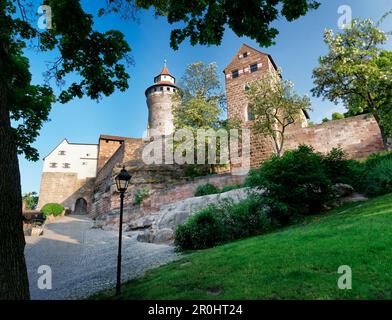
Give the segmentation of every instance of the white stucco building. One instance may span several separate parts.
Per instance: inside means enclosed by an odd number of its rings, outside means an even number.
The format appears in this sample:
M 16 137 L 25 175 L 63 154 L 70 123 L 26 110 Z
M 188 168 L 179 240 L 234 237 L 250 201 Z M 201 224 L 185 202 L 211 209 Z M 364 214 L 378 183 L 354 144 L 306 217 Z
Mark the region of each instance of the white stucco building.
M 61 143 L 54 148 L 44 159 L 39 198 L 38 209 L 47 203 L 57 203 L 62 204 L 65 208 L 77 213 L 87 213 L 91 202 L 91 196 L 93 189 L 93 182 L 97 172 L 98 152 L 98 144 L 92 144 L 70 143 L 65 138 Z
M 65 138 L 61 143 L 44 158 L 43 172 L 70 173 L 76 173 L 78 179 L 83 179 L 96 176 L 97 163 L 98 157 L 98 144 L 89 144 L 69 143 Z

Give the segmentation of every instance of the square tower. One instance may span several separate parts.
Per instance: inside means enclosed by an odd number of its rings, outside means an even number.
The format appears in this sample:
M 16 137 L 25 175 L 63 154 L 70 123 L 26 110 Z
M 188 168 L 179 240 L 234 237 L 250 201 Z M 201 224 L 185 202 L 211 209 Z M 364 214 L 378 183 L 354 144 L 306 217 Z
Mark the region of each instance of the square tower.
M 271 73 L 271 76 L 280 77 L 277 66 L 270 55 L 255 49 L 245 44 L 243 44 L 229 64 L 224 70 L 226 87 L 227 109 L 229 119 L 240 119 L 245 123 L 248 121 L 252 120 L 253 116 L 248 109 L 248 104 L 246 95 L 246 91 L 250 83 L 261 78 L 267 72 Z

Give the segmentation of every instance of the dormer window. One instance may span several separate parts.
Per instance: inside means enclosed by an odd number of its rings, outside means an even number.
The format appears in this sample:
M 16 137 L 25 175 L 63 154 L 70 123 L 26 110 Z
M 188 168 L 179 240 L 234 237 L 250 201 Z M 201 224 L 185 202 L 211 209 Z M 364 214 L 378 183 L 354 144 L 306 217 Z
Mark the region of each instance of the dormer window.
M 62 150 L 61 149 L 58 153 L 58 155 L 65 155 L 66 153 L 66 151 Z
M 239 71 L 237 70 L 233 70 L 232 72 L 232 76 L 233 80 L 234 78 L 238 78 L 239 74 Z
M 248 56 L 248 52 L 244 52 L 243 54 L 243 58 L 249 57 Z
M 255 64 L 250 65 L 250 69 L 251 73 L 256 72 L 258 70 L 258 66 L 256 62 Z
M 51 168 L 57 168 L 57 163 L 50 163 L 49 166 Z
M 67 169 L 70 168 L 70 163 L 63 163 L 63 168 Z

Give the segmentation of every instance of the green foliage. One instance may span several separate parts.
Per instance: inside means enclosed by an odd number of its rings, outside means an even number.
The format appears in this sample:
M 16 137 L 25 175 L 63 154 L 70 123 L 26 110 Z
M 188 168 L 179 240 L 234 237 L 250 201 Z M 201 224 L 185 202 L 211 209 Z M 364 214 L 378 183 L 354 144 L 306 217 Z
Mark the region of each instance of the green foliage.
M 193 215 L 185 224 L 178 226 L 175 232 L 175 245 L 182 250 L 187 250 L 204 249 L 238 239 L 264 233 L 274 229 L 276 226 L 269 218 L 265 212 L 261 198 L 256 196 L 251 195 L 246 199 L 236 204 L 231 201 L 226 201 L 219 204 L 210 206 Z
M 227 185 L 220 189 L 215 186 L 211 184 L 208 183 L 203 185 L 198 186 L 195 192 L 195 196 L 202 196 L 212 194 L 222 193 L 241 188 L 244 186 L 240 185 Z
M 220 213 L 219 215 L 217 207 L 211 206 L 190 217 L 187 223 L 177 226 L 175 233 L 175 245 L 183 250 L 204 249 L 223 243 L 224 234 L 225 232 L 225 227 L 222 223 Z
M 64 210 L 64 208 L 61 204 L 55 203 L 47 203 L 49 204 L 45 204 L 41 209 L 42 214 L 43 212 L 44 217 L 48 217 L 50 215 L 57 216 L 61 215 Z
M 228 185 L 223 187 L 222 187 L 220 191 L 222 193 L 227 192 L 229 191 L 238 189 L 244 187 L 241 185 Z
M 365 169 L 368 173 L 369 172 L 373 169 L 381 162 L 390 159 L 388 160 L 392 160 L 392 151 L 385 151 L 383 152 L 375 153 L 368 157 L 364 163 Z
M 38 31 L 36 27 L 36 15 L 28 16 L 30 4 L 23 1 L 2 1 L 0 5 L 0 23 L 2 27 L 0 33 L 1 42 L 0 55 L 0 87 L 3 93 L 0 104 L 9 114 L 13 127 L 6 126 L 1 128 L 16 142 L 18 153 L 24 154 L 27 159 L 37 161 L 39 157 L 36 149 L 31 146 L 37 137 L 44 122 L 48 120 L 48 116 L 53 102 L 65 103 L 76 97 L 81 99 L 84 95 L 98 101 L 103 96 L 111 95 L 116 89 L 123 91 L 128 88 L 128 75 L 125 70 L 125 64 L 131 62 L 129 55 L 130 49 L 122 33 L 114 30 L 99 32 L 93 29 L 93 16 L 84 12 L 79 0 L 48 0 L 44 3 L 52 8 L 52 28 L 44 31 Z M 44 75 L 45 79 L 45 85 L 32 85 L 29 62 L 24 52 L 30 43 L 37 43 L 33 50 L 40 51 L 52 51 L 57 53 L 56 60 L 48 62 L 48 68 Z M 51 86 L 56 86 L 60 88 L 57 99 Z M 66 81 L 68 74 L 73 80 L 67 85 Z
M 251 128 L 258 133 L 271 137 L 274 142 L 275 151 L 277 155 L 281 155 L 284 144 L 286 128 L 300 119 L 299 117 L 302 110 L 310 110 L 310 99 L 306 96 L 301 96 L 294 92 L 292 82 L 285 80 L 271 79 L 271 74 L 267 74 L 262 79 L 252 82 L 246 93 L 251 111 L 255 118 L 251 124 Z
M 142 203 L 143 201 L 144 200 L 149 197 L 150 193 L 150 188 L 146 187 L 144 187 L 136 190 L 133 203 L 134 205 L 138 205 Z
M 36 192 L 27 192 L 29 193 L 25 193 L 22 198 L 25 204 L 27 210 L 33 210 L 37 207 L 38 201 L 38 196 Z
M 322 96 L 337 104 L 341 100 L 348 110 L 348 115 L 352 115 L 370 112 L 374 115 L 380 127 L 384 142 L 387 147 L 388 141 L 387 137 L 392 137 L 392 113 L 391 109 L 392 95 L 392 52 L 382 49 L 388 39 L 388 34 L 379 28 L 380 23 L 376 23 L 369 19 L 353 19 L 351 28 L 347 28 L 341 33 L 336 34 L 328 28 L 324 34 L 324 39 L 329 49 L 328 54 L 319 58 L 320 66 L 313 70 L 313 75 L 315 86 L 312 90 L 313 94 L 318 97 Z
M 384 159 L 377 163 L 376 165 L 372 170 L 368 172 L 366 179 L 366 193 L 371 196 L 377 196 L 386 194 L 392 192 L 392 159 Z
M 325 123 L 330 121 L 330 119 L 326 117 L 322 119 L 322 123 Z
M 322 157 L 322 161 L 325 167 L 326 173 L 329 178 L 333 184 L 340 183 L 348 184 L 352 186 L 355 190 L 360 191 L 363 189 L 363 182 L 365 173 L 365 169 L 363 165 L 359 162 L 355 160 L 349 160 L 343 150 L 338 148 L 333 148 L 329 153 Z
M 207 195 L 219 193 L 219 188 L 211 184 L 207 183 L 208 184 L 199 185 L 196 190 L 194 195 L 197 197 Z
M 334 194 L 331 181 L 327 175 L 323 162 L 323 158 L 321 154 L 317 153 L 310 147 L 302 145 L 295 150 L 287 151 L 280 157 L 274 156 L 269 160 L 264 162 L 260 168 L 250 172 L 246 180 L 246 186 L 255 187 L 265 190 L 265 197 L 267 202 L 271 208 L 271 216 L 276 217 L 281 223 L 285 224 L 291 222 L 296 216 L 301 215 L 316 214 L 322 209 L 324 205 L 334 198 Z
M 190 164 L 188 165 L 187 165 L 184 172 L 185 176 L 193 179 L 193 178 L 210 175 L 211 173 L 210 167 L 205 165 Z
M 161 16 L 165 16 L 170 24 L 184 22 L 184 26 L 180 29 L 175 29 L 171 31 L 170 44 L 173 49 L 178 49 L 178 47 L 185 39 L 189 38 L 191 45 L 219 45 L 223 37 L 226 25 L 239 37 L 246 36 L 257 41 L 263 47 L 270 46 L 275 44 L 274 40 L 279 33 L 277 29 L 270 25 L 276 20 L 283 16 L 287 21 L 293 21 L 304 15 L 310 10 L 318 8 L 319 3 L 312 0 L 287 0 L 265 1 L 247 1 L 245 6 L 243 1 L 198 1 L 189 6 L 189 1 L 183 0 L 137 0 L 137 5 L 147 9 L 154 5 L 156 14 Z
M 187 66 L 184 74 L 181 79 L 181 90 L 178 90 L 174 98 L 173 113 L 176 131 L 174 137 L 174 147 L 177 152 L 180 145 L 186 156 L 190 155 L 192 163 L 203 163 L 208 165 L 193 166 L 189 168 L 191 175 L 197 175 L 198 171 L 203 172 L 208 168 L 209 173 L 214 171 L 214 167 L 218 165 L 227 165 L 218 161 L 208 161 L 209 149 L 214 147 L 213 139 L 214 139 L 216 148 L 216 156 L 220 161 L 221 152 L 221 139 L 215 139 L 216 134 L 222 133 L 227 136 L 227 122 L 220 120 L 224 110 L 224 95 L 220 83 L 216 64 L 212 63 L 207 65 L 202 62 L 196 62 Z M 197 158 L 198 152 L 196 151 L 205 148 L 205 157 L 201 159 Z M 187 139 L 181 141 L 182 133 L 187 134 Z M 214 162 L 217 164 L 210 164 Z
M 332 113 L 332 120 L 337 120 L 344 119 L 345 117 L 345 115 L 341 113 L 337 112 L 333 112 L 335 113 Z

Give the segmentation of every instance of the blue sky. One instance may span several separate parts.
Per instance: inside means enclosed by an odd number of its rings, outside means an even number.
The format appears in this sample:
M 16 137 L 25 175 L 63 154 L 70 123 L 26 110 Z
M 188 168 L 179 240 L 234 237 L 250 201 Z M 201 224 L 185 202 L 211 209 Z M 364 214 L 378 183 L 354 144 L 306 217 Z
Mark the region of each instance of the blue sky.
M 40 154 L 40 162 L 30 162 L 19 156 L 23 192 L 35 191 L 39 192 L 40 179 L 43 162 L 42 158 L 47 154 L 65 137 L 71 142 L 96 143 L 100 134 L 105 134 L 135 137 L 141 137 L 147 125 L 147 108 L 144 93 L 145 89 L 153 83 L 153 77 L 162 69 L 164 58 L 173 76 L 180 78 L 187 65 L 196 61 L 217 62 L 223 88 L 224 78 L 221 72 L 230 61 L 243 42 L 272 55 L 276 63 L 283 71 L 283 77 L 294 82 L 296 91 L 302 94 L 309 94 L 313 84 L 311 76 L 313 68 L 317 66 L 319 56 L 327 53 L 322 36 L 325 28 L 337 29 L 338 7 L 342 5 L 351 5 L 353 17 L 370 18 L 377 20 L 388 10 L 392 8 L 392 0 L 347 0 L 343 1 L 333 0 L 320 0 L 321 6 L 317 11 L 313 11 L 296 21 L 290 23 L 282 19 L 274 24 L 280 32 L 276 40 L 277 44 L 268 48 L 260 48 L 256 42 L 245 37 L 239 38 L 231 30 L 227 30 L 220 46 L 192 46 L 185 41 L 176 52 L 169 47 L 170 26 L 164 18 L 155 18 L 151 11 L 139 11 L 138 16 L 139 22 L 129 20 L 125 21 L 114 15 L 97 19 L 95 28 L 101 31 L 112 29 L 117 29 L 123 32 L 132 50 L 135 65 L 129 67 L 130 80 L 127 92 L 117 92 L 111 96 L 103 98 L 99 103 L 86 99 L 77 99 L 65 105 L 54 104 L 50 116 L 51 121 L 44 124 L 39 137 L 34 144 Z M 310 114 L 312 121 L 319 122 L 325 117 L 329 117 L 335 111 L 344 111 L 343 107 L 320 99 L 312 98 L 312 106 L 313 110 Z M 53 55 L 46 55 L 27 52 L 30 62 L 34 83 L 42 83 L 42 74 L 45 70 L 47 61 L 53 59 Z M 92 13 L 97 13 L 98 5 L 91 5 L 92 1 L 83 1 L 85 9 Z M 389 17 L 382 26 L 384 30 L 392 30 L 392 17 Z M 387 49 L 392 50 L 391 41 L 387 44 Z

